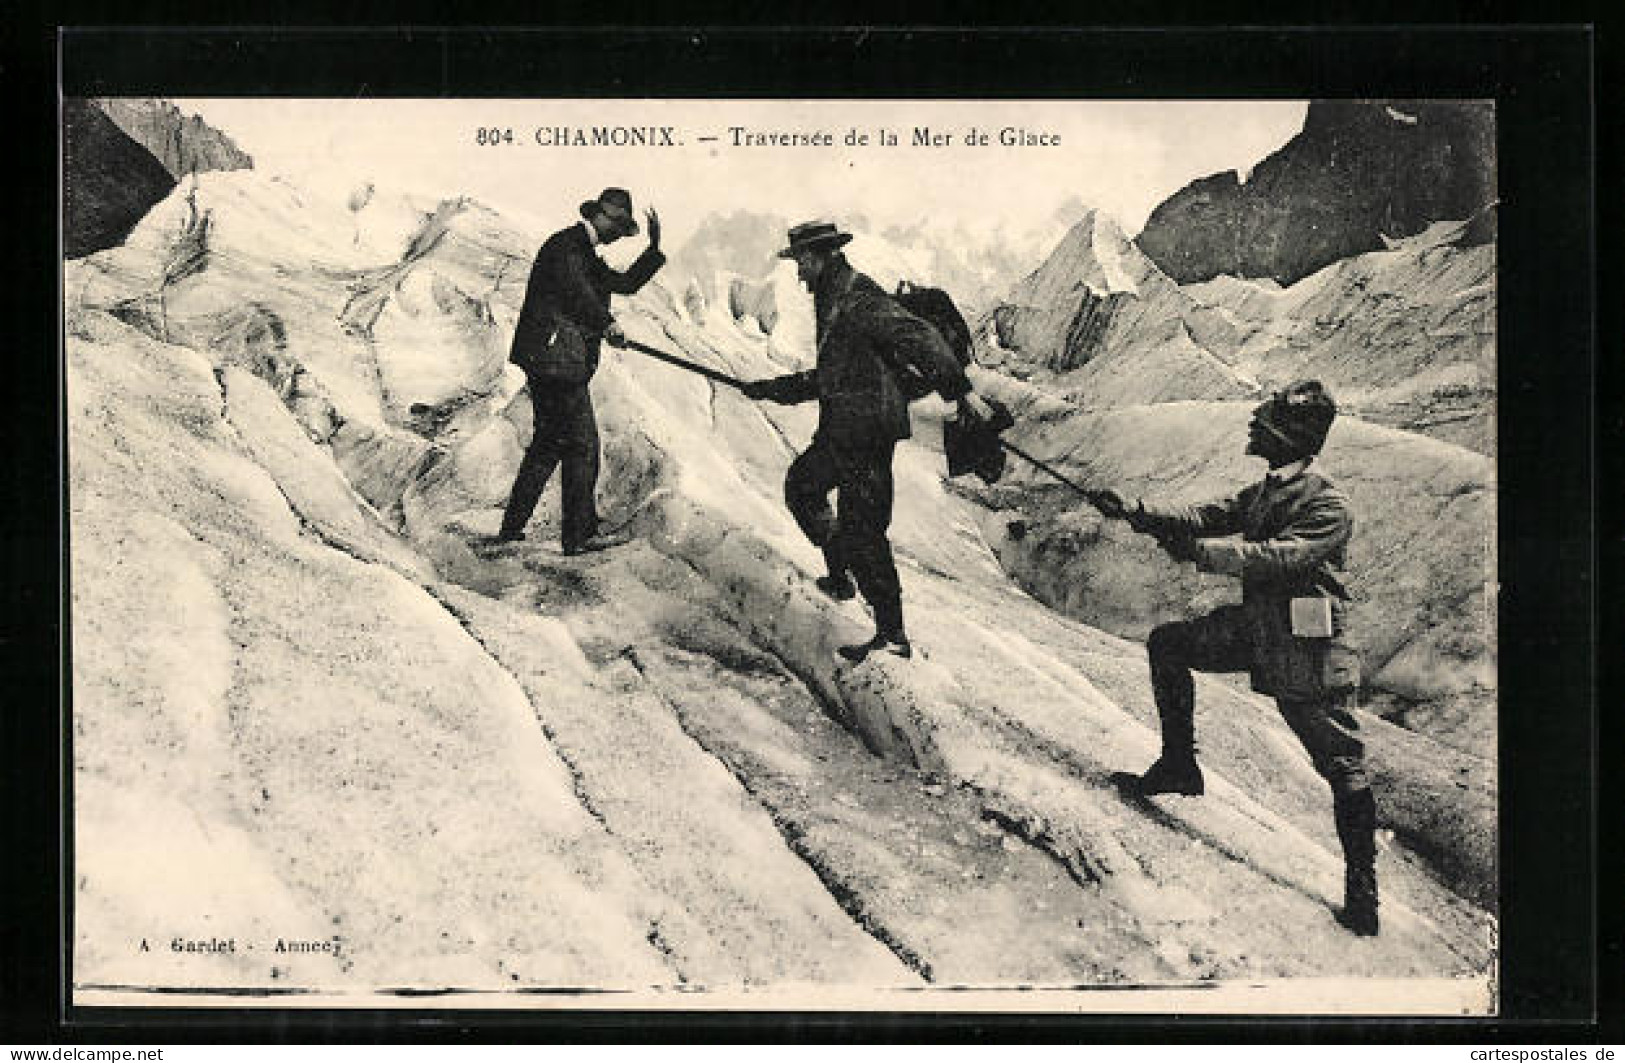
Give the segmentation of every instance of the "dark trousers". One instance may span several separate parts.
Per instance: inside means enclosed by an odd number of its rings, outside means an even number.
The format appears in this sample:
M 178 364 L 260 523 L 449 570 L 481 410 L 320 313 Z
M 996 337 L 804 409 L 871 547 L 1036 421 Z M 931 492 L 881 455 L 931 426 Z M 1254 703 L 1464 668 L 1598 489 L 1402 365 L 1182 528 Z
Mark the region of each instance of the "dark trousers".
M 1192 620 L 1161 625 L 1152 631 L 1147 643 L 1154 693 L 1162 723 L 1165 749 L 1182 752 L 1194 749 L 1194 683 L 1192 672 L 1238 672 L 1250 670 L 1255 658 L 1251 631 L 1240 606 L 1229 605 Z M 1328 781 L 1338 800 L 1369 787 L 1364 761 L 1364 745 L 1352 731 L 1356 725 L 1339 696 L 1323 695 L 1309 698 L 1275 698 L 1280 712 L 1308 753 L 1317 772 Z
M 878 632 L 895 636 L 904 633 L 900 585 L 887 533 L 892 515 L 894 488 L 891 464 L 896 442 L 888 440 L 861 446 L 835 444 L 823 436 L 816 436 L 808 450 L 791 462 L 784 487 L 787 506 L 808 538 L 823 550 L 831 574 L 849 573 L 874 612 Z M 836 508 L 832 511 L 828 497 L 833 490 L 837 496 Z
M 599 438 L 593 406 L 587 384 L 572 384 L 527 373 L 534 423 L 533 436 L 518 471 L 503 518 L 502 533 L 509 536 L 521 532 L 530 519 L 553 472 L 558 464 L 563 463 L 561 538 L 566 548 L 576 545 L 596 534 L 598 522 L 595 505 L 595 491 L 599 470 Z

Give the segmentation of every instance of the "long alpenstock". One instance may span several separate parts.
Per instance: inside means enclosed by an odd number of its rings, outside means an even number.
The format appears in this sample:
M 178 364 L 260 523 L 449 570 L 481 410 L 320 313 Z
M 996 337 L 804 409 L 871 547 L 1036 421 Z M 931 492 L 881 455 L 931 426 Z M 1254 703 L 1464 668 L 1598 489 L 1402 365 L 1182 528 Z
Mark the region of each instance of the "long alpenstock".
M 633 340 L 628 339 L 625 344 L 626 348 L 638 351 L 665 362 L 735 388 L 742 388 L 742 382 L 736 378 L 711 368 Z

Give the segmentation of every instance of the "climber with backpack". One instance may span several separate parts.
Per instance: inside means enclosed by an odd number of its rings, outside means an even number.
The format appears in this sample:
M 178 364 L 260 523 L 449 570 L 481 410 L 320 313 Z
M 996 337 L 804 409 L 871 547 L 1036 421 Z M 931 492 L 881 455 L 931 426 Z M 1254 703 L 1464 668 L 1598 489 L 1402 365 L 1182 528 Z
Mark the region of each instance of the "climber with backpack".
M 973 390 L 965 371 L 970 333 L 954 309 L 964 341 L 957 353 L 941 328 L 906 308 L 907 292 L 895 297 L 850 265 L 841 248 L 853 238 L 829 222 L 813 221 L 791 227 L 781 257 L 795 260 L 799 280 L 813 293 L 816 324 L 816 365 L 805 371 L 738 385 L 747 397 L 789 404 L 818 400 L 820 420 L 811 445 L 790 465 L 785 482 L 785 500 L 803 533 L 823 551 L 828 573 L 814 581 L 821 593 L 841 602 L 860 592 L 874 611 L 876 631 L 868 643 L 839 647 L 843 658 L 859 663 L 876 650 L 907 658 L 913 653 L 904 625 L 900 585 L 887 534 L 893 507 L 892 458 L 897 442 L 911 435 L 908 402 L 933 391 L 958 405 L 962 420 L 988 419 L 993 411 Z M 829 505 L 830 493 L 838 495 L 835 509 Z

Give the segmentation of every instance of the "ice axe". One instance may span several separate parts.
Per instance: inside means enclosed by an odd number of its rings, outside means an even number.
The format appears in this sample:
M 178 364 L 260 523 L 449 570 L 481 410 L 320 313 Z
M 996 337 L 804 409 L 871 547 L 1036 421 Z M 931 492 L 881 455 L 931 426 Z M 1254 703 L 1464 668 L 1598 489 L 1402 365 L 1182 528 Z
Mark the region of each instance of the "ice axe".
M 989 485 L 999 479 L 1004 469 L 1004 453 L 1014 454 L 1077 494 L 1108 518 L 1124 519 L 1121 505 L 1113 505 L 1108 492 L 1078 483 L 1049 464 L 1003 438 L 1001 433 L 1014 425 L 1014 420 L 1007 407 L 995 399 L 984 397 L 993 414 L 991 418 L 969 422 L 958 420 L 944 421 L 944 446 L 950 477 L 973 471 Z M 1189 540 L 1147 532 L 1172 556 L 1179 560 L 1189 560 L 1179 545 Z M 1027 529 L 1026 522 L 1017 520 L 1007 526 L 1012 539 L 1023 539 Z
M 1070 479 L 1048 464 L 1033 456 L 1007 440 L 1001 438 L 997 440 L 1002 448 L 1032 465 L 1096 505 L 1098 492 L 1096 489 L 1087 488 Z
M 996 400 L 985 399 L 995 412 L 992 419 L 967 426 L 955 421 L 945 421 L 944 450 L 948 457 L 950 477 L 974 471 L 989 483 L 996 481 L 1002 472 L 1002 461 L 989 461 L 988 456 L 994 445 L 1022 459 L 1086 499 L 1097 508 L 1101 508 L 1100 491 L 1083 486 L 1001 436 L 1003 431 L 1013 426 L 1014 421 L 1007 408 Z M 677 367 L 740 390 L 744 390 L 744 382 L 720 371 L 632 339 L 626 339 L 623 346 Z
M 623 347 L 643 353 L 659 360 L 737 389 L 743 389 L 743 382 L 734 377 L 693 361 L 661 350 L 635 340 L 626 339 Z
M 991 418 L 969 422 L 958 420 L 944 421 L 944 448 L 950 477 L 973 471 L 988 484 L 997 481 L 1002 474 L 1004 465 L 1002 451 L 1015 455 L 1086 499 L 1098 509 L 1102 508 L 1100 498 L 1101 492 L 1078 483 L 1049 464 L 1002 437 L 1003 432 L 1014 425 L 1014 419 L 1005 405 L 995 399 L 983 397 L 992 411 Z

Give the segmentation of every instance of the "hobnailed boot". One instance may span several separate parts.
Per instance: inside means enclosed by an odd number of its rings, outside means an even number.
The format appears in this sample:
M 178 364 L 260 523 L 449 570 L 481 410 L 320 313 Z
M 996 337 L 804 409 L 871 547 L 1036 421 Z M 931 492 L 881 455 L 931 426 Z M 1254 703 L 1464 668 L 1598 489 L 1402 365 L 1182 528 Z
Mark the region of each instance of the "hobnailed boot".
M 571 542 L 563 545 L 564 556 L 574 556 L 607 550 L 631 542 L 631 533 L 621 530 L 612 532 L 596 532 L 584 540 Z
M 833 573 L 815 578 L 814 583 L 815 587 L 828 598 L 838 602 L 848 601 L 856 596 L 856 588 L 850 576 L 843 572 Z
M 1201 796 L 1205 791 L 1204 777 L 1192 751 L 1173 753 L 1165 749 L 1162 755 L 1141 776 L 1127 776 L 1128 786 L 1141 796 L 1171 793 L 1189 796 Z
M 814 579 L 815 587 L 826 596 L 836 601 L 847 601 L 856 596 L 857 590 L 838 537 L 833 531 L 821 547 L 826 566 L 827 575 Z
M 1162 751 L 1157 761 L 1139 776 L 1123 773 L 1114 776 L 1120 787 L 1128 792 L 1140 797 L 1169 793 L 1200 797 L 1205 791 L 1205 782 L 1196 758 L 1194 730 L 1194 693 L 1181 697 L 1178 692 L 1158 691 L 1158 697 L 1162 736 Z
M 1368 787 L 1346 794 L 1334 794 L 1334 817 L 1345 860 L 1345 898 L 1343 907 L 1335 916 L 1338 923 L 1358 936 L 1374 936 L 1379 933 L 1378 892 L 1375 868 L 1375 835 L 1376 817 L 1374 797 Z
M 855 645 L 844 645 L 837 648 L 837 653 L 846 660 L 853 663 L 860 663 L 866 660 L 871 653 L 883 651 L 899 658 L 908 659 L 912 658 L 912 647 L 906 635 L 900 631 L 892 633 L 878 632 L 869 642 Z

